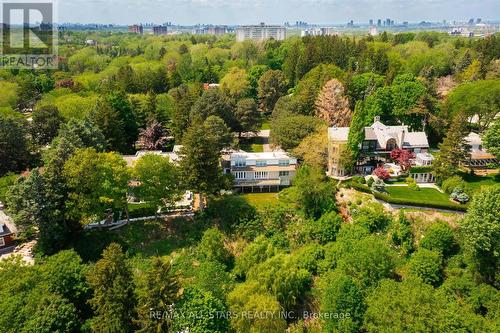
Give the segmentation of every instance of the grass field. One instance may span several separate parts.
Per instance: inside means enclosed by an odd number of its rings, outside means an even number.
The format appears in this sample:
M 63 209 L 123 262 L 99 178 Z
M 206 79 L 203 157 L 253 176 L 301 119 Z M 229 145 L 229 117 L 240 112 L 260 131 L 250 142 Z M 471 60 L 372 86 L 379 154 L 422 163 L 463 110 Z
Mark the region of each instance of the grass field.
M 270 203 L 272 204 L 277 202 L 278 200 L 278 193 L 248 193 L 242 195 L 248 203 L 257 208 L 261 208 L 269 204 Z
M 491 185 L 500 184 L 500 173 L 494 174 L 487 176 L 481 176 L 473 175 L 469 173 L 461 173 L 460 175 L 472 190 L 474 191 L 478 190 L 482 186 L 487 186 Z
M 407 187 L 401 186 L 387 186 L 385 189 L 390 196 L 394 198 L 404 199 L 408 199 L 424 203 L 438 203 L 449 204 L 450 201 L 447 195 L 436 190 L 432 188 L 421 188 L 420 191 L 413 191 Z

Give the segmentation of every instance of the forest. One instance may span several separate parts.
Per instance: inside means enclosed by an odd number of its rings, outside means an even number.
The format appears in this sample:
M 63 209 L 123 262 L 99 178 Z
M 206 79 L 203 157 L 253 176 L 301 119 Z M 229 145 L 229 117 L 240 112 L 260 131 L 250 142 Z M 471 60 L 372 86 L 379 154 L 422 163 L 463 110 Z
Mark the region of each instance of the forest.
M 460 166 L 465 154 L 463 137 L 472 130 L 482 135 L 488 151 L 500 159 L 500 42 L 498 34 L 482 38 L 464 38 L 433 32 L 349 36 L 291 37 L 282 42 L 235 42 L 233 35 L 215 36 L 182 35 L 166 36 L 139 36 L 125 33 L 64 31 L 60 37 L 58 71 L 0 69 L 0 200 L 18 228 L 19 242 L 36 240 L 34 266 L 16 258 L 0 261 L 0 326 L 4 332 L 294 332 L 495 332 L 500 326 L 499 262 L 500 258 L 500 187 L 497 179 L 487 186 L 473 186 Z M 439 151 L 432 171 L 444 192 L 459 188 L 471 197 L 464 213 L 427 213 L 410 209 L 389 210 L 366 194 L 351 190 L 326 177 L 327 126 L 350 126 L 348 149 L 343 157 L 345 165 L 355 165 L 363 127 L 371 124 L 376 116 L 388 124 L 406 124 L 413 130 L 426 131 L 431 147 Z M 257 203 L 242 195 L 228 194 L 232 179 L 221 172 L 221 151 L 251 145 L 243 134 L 270 127 L 271 143 L 295 155 L 301 164 L 292 186 Z M 114 231 L 103 230 L 87 231 L 83 227 L 112 213 L 129 217 L 153 214 L 178 200 L 186 189 L 202 194 L 208 205 L 191 217 L 135 223 Z M 148 153 L 130 168 L 122 157 L 144 149 L 170 151 L 174 145 L 182 145 L 180 165 Z M 127 199 L 134 181 L 140 184 L 132 189 L 147 205 L 133 212 Z

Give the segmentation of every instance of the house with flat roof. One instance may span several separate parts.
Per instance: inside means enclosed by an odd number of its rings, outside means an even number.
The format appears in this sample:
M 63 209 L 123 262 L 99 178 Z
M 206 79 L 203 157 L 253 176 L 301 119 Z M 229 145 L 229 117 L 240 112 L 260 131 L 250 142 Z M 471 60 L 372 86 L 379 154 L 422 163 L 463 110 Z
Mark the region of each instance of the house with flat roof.
M 175 145 L 172 152 L 155 151 L 141 150 L 136 152 L 136 154 L 132 155 L 124 155 L 122 156 L 123 158 L 126 162 L 128 167 L 133 167 L 135 164 L 137 160 L 138 160 L 143 156 L 147 154 L 153 154 L 158 155 L 164 157 L 168 157 L 170 161 L 174 164 L 178 164 L 180 160 L 180 158 L 179 153 L 182 147 L 182 145 Z
M 398 148 L 411 151 L 418 157 L 414 160 L 425 165 L 431 165 L 433 159 L 432 155 L 428 154 L 429 144 L 425 132 L 411 132 L 406 125 L 388 126 L 380 122 L 379 117 L 375 117 L 374 122 L 371 126 L 365 127 L 363 131 L 364 138 L 360 145 L 360 155 L 356 167 L 356 171 L 365 174 L 369 174 L 379 165 L 388 162 L 391 151 Z M 342 177 L 347 175 L 350 170 L 345 170 L 341 162 L 342 151 L 346 149 L 349 135 L 349 127 L 332 127 L 328 129 L 328 175 L 335 177 Z
M 290 186 L 296 173 L 297 163 L 297 159 L 284 152 L 274 152 L 252 153 L 241 151 L 237 151 L 226 155 L 223 159 L 223 167 L 226 174 L 231 173 L 234 177 L 234 188 L 240 189 L 243 192 L 258 192 L 277 191 L 284 187 Z

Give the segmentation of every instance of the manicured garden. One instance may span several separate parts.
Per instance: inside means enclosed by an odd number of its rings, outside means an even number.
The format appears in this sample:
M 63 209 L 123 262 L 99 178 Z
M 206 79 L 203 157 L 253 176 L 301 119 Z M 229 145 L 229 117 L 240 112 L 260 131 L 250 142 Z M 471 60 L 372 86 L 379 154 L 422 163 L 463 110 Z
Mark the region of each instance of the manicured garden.
M 392 198 L 410 200 L 418 202 L 429 203 L 440 203 L 447 204 L 451 203 L 447 194 L 442 193 L 435 189 L 431 188 L 422 188 L 418 191 L 411 190 L 406 186 L 387 186 L 385 190 Z

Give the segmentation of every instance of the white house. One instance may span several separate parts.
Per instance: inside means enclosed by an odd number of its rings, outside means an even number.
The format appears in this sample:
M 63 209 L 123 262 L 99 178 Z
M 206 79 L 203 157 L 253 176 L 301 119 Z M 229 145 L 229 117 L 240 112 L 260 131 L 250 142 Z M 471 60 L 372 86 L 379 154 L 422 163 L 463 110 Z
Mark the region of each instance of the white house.
M 297 159 L 284 152 L 276 152 L 250 153 L 242 151 L 230 153 L 224 167 L 225 173 L 231 173 L 234 177 L 234 187 L 244 191 L 258 192 L 279 190 L 283 187 L 290 186 L 293 179 L 296 173 L 297 163 Z

